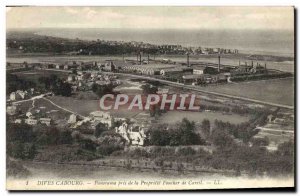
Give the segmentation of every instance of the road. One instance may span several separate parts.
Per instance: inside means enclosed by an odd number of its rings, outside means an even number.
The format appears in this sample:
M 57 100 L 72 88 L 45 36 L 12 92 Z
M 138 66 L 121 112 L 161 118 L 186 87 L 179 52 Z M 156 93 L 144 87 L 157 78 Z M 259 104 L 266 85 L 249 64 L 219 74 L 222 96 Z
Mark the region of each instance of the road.
M 178 83 L 161 79 L 156 78 L 143 75 L 138 75 L 125 73 L 121 73 L 105 72 L 106 73 L 111 73 L 117 75 L 127 76 L 135 78 L 137 78 L 154 81 L 158 81 L 164 84 L 171 86 L 178 87 L 197 92 L 213 95 L 223 97 L 234 99 L 261 104 L 265 105 L 272 106 L 289 109 L 294 109 L 294 106 L 287 105 L 274 103 L 266 101 L 263 101 L 255 99 L 239 96 L 232 95 L 223 93 L 219 93 L 202 89 L 196 86 L 181 84 L 183 83 Z M 47 69 L 46 70 L 58 71 L 61 72 L 71 73 L 71 71 L 67 70 Z
M 12 104 L 16 104 L 24 102 L 31 101 L 38 99 L 40 99 L 46 96 L 46 95 L 50 95 L 53 94 L 49 92 L 47 93 L 46 93 L 32 97 L 29 99 L 17 101 L 11 102 Z
M 29 99 L 23 100 L 12 102 L 12 104 L 16 104 L 25 102 L 29 101 L 33 101 L 32 106 L 33 107 L 28 110 L 30 110 L 34 108 L 34 101 L 37 99 L 43 99 L 49 102 L 55 106 L 61 109 L 70 113 L 75 114 L 85 119 L 86 117 L 70 110 L 61 106 L 58 105 L 52 101 L 46 98 L 45 96 L 53 94 L 50 92 L 36 96 L 33 97 Z
M 72 111 L 68 109 L 58 105 L 52 101 L 44 97 L 43 98 L 43 99 L 49 102 L 55 106 L 63 110 L 68 112 L 79 116 L 85 119 L 86 117 L 77 113 Z

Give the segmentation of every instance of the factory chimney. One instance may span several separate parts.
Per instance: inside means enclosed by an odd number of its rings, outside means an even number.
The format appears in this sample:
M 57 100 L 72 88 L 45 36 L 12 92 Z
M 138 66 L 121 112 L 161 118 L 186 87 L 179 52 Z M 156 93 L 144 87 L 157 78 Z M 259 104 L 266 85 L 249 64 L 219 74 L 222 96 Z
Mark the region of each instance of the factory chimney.
M 141 66 L 142 63 L 141 56 L 142 58 L 141 51 L 139 55 L 139 60 Z
M 148 54 L 148 65 L 149 63 L 150 56 L 148 52 Z
M 239 61 L 239 67 L 240 65 L 240 59 Z
M 267 70 L 266 63 L 265 64 L 265 70 Z
M 187 66 L 189 67 L 190 66 L 189 57 L 189 53 L 187 53 Z
M 220 74 L 220 55 L 218 55 L 218 71 Z

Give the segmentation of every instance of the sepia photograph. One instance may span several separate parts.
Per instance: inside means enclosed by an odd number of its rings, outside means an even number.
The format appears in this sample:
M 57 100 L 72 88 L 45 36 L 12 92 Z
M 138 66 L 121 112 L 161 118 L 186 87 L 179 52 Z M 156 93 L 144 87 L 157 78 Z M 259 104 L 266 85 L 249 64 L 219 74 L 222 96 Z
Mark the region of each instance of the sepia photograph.
M 219 190 L 295 188 L 295 120 L 295 77 L 296 73 L 295 56 L 295 7 L 289 6 L 99 6 L 6 6 L 6 57 L 5 61 L 6 87 L 6 189 L 10 191 L 57 190 L 112 191 Z

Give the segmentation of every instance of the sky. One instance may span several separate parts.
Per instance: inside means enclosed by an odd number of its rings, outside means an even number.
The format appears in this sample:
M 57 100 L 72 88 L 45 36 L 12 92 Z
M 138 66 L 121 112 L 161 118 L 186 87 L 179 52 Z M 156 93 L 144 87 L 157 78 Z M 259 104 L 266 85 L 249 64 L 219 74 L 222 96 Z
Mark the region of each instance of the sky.
M 16 28 L 148 28 L 161 29 L 163 28 L 176 29 L 255 29 L 293 30 L 294 26 L 294 18 L 293 7 L 6 7 L 6 22 L 7 29 Z

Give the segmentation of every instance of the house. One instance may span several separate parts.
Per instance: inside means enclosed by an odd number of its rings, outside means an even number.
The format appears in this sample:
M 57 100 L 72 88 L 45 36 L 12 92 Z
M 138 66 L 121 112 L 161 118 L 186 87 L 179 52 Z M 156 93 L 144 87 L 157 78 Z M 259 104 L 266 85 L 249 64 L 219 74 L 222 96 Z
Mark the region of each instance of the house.
M 144 140 L 146 139 L 146 135 L 145 135 L 143 127 L 139 126 L 131 125 L 133 126 L 128 126 L 128 125 L 125 121 L 121 126 L 117 127 L 115 127 L 115 132 L 121 135 L 129 144 L 139 146 L 143 146 L 144 144 Z
M 64 64 L 64 69 L 67 70 L 73 69 L 77 69 L 78 65 L 77 64 L 73 64 L 69 65 L 71 64 L 66 64 L 65 66 Z
M 246 65 L 239 65 L 239 67 L 235 70 L 234 71 L 234 72 L 241 73 L 249 73 L 252 69 L 254 67 L 244 64 Z
M 64 65 L 58 65 L 60 64 L 56 65 L 56 69 L 64 69 Z
M 193 74 L 197 75 L 208 74 L 217 74 L 218 72 L 218 68 L 211 66 L 193 66 Z
M 7 111 L 6 109 L 7 113 L 7 114 L 11 115 L 15 115 L 17 112 L 17 107 L 14 105 L 10 105 L 12 106 L 7 106 Z
M 106 125 L 110 128 L 112 125 L 112 119 L 113 119 L 111 114 L 108 112 L 99 111 L 95 111 L 90 113 L 90 117 L 96 122 L 100 122 L 104 124 L 108 124 Z
M 16 92 L 12 92 L 10 95 L 10 100 L 14 101 L 15 100 L 20 100 L 26 98 L 27 94 L 28 94 L 27 91 L 25 91 L 17 90 Z
M 205 71 L 206 67 L 197 67 L 193 69 L 193 74 L 197 75 L 201 75 L 205 73 Z
M 67 81 L 69 82 L 73 82 L 75 79 L 75 75 L 71 74 L 69 75 L 68 76 Z
M 46 124 L 47 126 L 51 126 L 50 125 L 52 121 L 52 119 L 50 118 L 40 118 L 39 120 L 41 124 Z
M 14 92 L 13 91 L 10 95 L 10 100 L 14 101 L 15 99 L 16 101 L 16 93 Z
M 20 119 L 15 119 L 14 123 L 19 124 L 23 123 L 22 122 L 22 120 Z
M 26 117 L 31 118 L 33 116 L 32 112 L 27 112 L 26 115 Z
M 271 114 L 267 116 L 268 122 L 271 123 L 274 121 L 275 117 L 275 116 Z
M 110 62 L 105 63 L 103 68 L 101 68 L 105 71 L 107 71 L 111 72 L 115 70 L 116 68 L 116 67 L 112 61 L 108 61 Z
M 44 64 L 44 68 L 47 69 L 52 69 L 56 68 L 56 65 L 54 64 Z
M 183 70 L 180 68 L 168 68 L 166 69 L 161 69 L 160 71 L 160 75 L 165 76 L 172 76 L 183 74 Z
M 168 94 L 169 93 L 169 89 L 165 88 L 158 88 L 157 94 Z
M 203 78 L 203 75 L 197 74 L 193 75 L 184 75 L 182 78 L 185 84 L 187 83 L 191 83 L 195 82 L 199 80 L 203 80 L 204 76 Z
M 36 125 L 38 122 L 39 121 L 33 118 L 27 118 L 26 120 L 25 118 L 25 123 L 29 125 Z
M 69 119 L 68 122 L 68 123 L 73 124 L 71 123 L 76 123 L 77 121 L 77 115 L 73 114 L 71 114 Z

